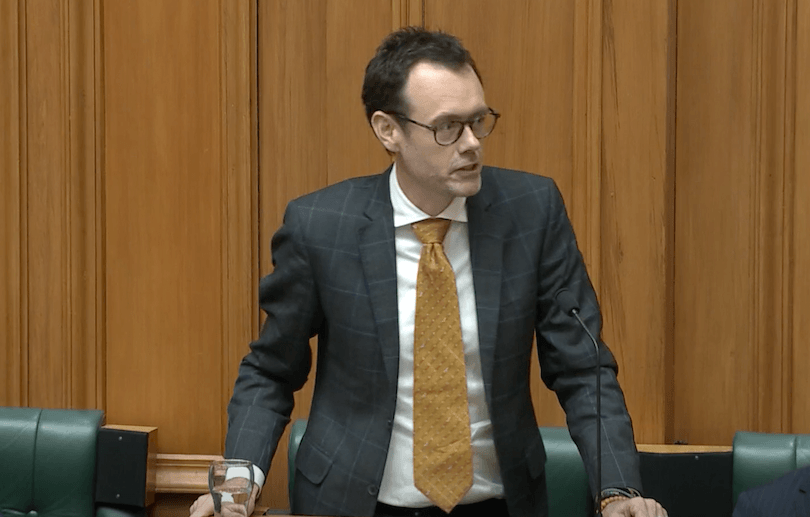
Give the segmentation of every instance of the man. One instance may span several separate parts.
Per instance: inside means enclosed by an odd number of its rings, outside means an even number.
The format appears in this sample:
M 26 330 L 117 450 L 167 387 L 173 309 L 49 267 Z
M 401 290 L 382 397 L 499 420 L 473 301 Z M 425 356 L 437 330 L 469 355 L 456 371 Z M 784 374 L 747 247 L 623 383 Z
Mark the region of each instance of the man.
M 810 466 L 792 471 L 787 474 L 768 484 L 744 491 L 739 497 L 732 517 L 805 517 L 810 516 Z
M 408 27 L 387 36 L 366 69 L 363 96 L 367 117 L 377 138 L 394 159 L 394 165 L 382 174 L 345 181 L 291 202 L 272 244 L 275 271 L 262 280 L 259 300 L 268 320 L 242 363 L 230 407 L 225 456 L 252 460 L 264 477 L 292 410 L 294 394 L 305 382 L 311 366 L 310 336 L 319 335 L 316 379 L 307 430 L 297 453 L 292 512 L 305 514 L 382 516 L 467 515 L 541 516 L 546 513 L 544 453 L 530 397 L 529 375 L 533 334 L 537 337 L 543 381 L 557 394 L 567 414 L 570 432 L 584 455 L 595 492 L 595 352 L 584 331 L 556 305 L 555 295 L 564 288 L 578 300 L 583 318 L 597 336 L 601 324 L 598 306 L 557 187 L 550 178 L 484 166 L 481 142 L 493 130 L 498 116 L 486 103 L 479 73 L 469 53 L 454 36 Z M 641 486 L 631 424 L 616 377 L 616 362 L 602 344 L 603 471 L 604 515 L 666 516 L 657 502 L 637 496 Z M 210 513 L 210 498 L 204 496 L 191 508 L 194 516 Z M 450 290 L 439 292 L 450 274 Z

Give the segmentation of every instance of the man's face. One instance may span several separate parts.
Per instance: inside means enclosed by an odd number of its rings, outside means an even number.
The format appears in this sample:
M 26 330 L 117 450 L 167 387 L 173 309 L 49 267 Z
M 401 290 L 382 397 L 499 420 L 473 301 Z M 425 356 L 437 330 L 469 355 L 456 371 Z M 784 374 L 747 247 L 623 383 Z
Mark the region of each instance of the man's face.
M 446 208 L 455 197 L 470 197 L 480 190 L 483 153 L 480 141 L 474 136 L 471 129 L 466 125 L 458 141 L 446 147 L 436 144 L 433 131 L 399 119 L 399 125 L 405 130 L 397 133 L 397 176 L 403 192 L 415 205 L 429 215 L 436 215 Z M 403 91 L 403 96 L 409 111 L 406 116 L 420 123 L 435 126 L 447 121 L 466 121 L 488 112 L 482 85 L 472 68 L 467 66 L 457 71 L 433 63 L 423 62 L 413 66 Z

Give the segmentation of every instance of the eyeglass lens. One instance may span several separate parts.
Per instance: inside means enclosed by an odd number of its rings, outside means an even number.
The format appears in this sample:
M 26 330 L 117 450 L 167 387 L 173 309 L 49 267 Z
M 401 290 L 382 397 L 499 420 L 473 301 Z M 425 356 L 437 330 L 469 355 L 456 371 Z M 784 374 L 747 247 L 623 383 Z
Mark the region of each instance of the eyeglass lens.
M 437 142 L 443 145 L 448 145 L 453 143 L 458 140 L 463 132 L 465 126 L 469 125 L 475 137 L 480 139 L 489 135 L 493 130 L 498 117 L 491 113 L 486 114 L 471 121 L 462 122 L 458 121 L 454 121 L 439 127 L 436 131 L 436 136 Z

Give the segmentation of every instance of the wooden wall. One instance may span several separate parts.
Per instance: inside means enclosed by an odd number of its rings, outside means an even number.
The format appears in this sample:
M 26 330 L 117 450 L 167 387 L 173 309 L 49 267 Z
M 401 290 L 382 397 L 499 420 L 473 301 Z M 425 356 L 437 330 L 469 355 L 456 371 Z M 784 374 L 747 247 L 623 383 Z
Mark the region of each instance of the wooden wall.
M 404 24 L 422 24 L 459 34 L 474 55 L 483 74 L 488 103 L 504 115 L 486 145 L 486 162 L 552 176 L 561 188 L 604 310 L 605 338 L 616 355 L 639 443 L 729 444 L 736 429 L 810 433 L 808 351 L 810 284 L 804 271 L 810 269 L 810 145 L 810 3 L 806 0 L 579 0 L 573 3 L 550 0 L 208 0 L 148 1 L 9 0 L 0 3 L 0 263 L 2 315 L 0 405 L 105 408 L 108 422 L 158 426 L 160 453 L 220 454 L 226 429 L 225 410 L 237 366 L 260 322 L 255 293 L 259 277 L 270 271 L 269 241 L 290 198 L 345 178 L 377 172 L 390 162 L 365 122 L 359 95 L 364 67 L 383 35 Z M 541 425 L 563 423 L 556 401 L 537 380 L 534 390 Z M 277 461 L 262 501 L 277 508 L 286 506 L 284 465 Z M 300 392 L 294 416 L 306 416 L 311 385 Z

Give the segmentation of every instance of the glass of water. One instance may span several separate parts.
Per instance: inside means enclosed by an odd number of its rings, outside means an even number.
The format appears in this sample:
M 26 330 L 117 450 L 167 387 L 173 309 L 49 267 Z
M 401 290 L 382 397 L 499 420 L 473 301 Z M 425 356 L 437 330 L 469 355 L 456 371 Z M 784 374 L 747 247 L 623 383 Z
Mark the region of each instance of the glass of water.
M 215 514 L 224 517 L 247 516 L 247 506 L 253 487 L 253 473 L 252 462 L 245 460 L 226 459 L 213 461 L 209 468 L 209 489 L 214 501 Z

